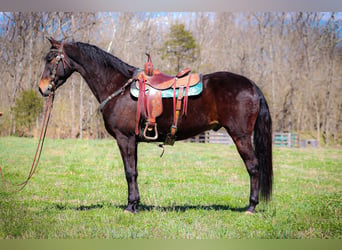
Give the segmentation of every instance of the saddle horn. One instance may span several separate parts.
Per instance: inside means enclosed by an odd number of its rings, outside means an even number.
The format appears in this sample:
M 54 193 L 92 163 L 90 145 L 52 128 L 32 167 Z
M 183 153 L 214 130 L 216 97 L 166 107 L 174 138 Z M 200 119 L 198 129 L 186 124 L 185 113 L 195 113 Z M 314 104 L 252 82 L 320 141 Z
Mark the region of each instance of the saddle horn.
M 154 72 L 153 69 L 153 65 L 150 54 L 148 53 L 146 53 L 146 55 L 148 58 L 147 62 L 145 63 L 144 70 L 145 74 L 149 76 L 152 76 Z

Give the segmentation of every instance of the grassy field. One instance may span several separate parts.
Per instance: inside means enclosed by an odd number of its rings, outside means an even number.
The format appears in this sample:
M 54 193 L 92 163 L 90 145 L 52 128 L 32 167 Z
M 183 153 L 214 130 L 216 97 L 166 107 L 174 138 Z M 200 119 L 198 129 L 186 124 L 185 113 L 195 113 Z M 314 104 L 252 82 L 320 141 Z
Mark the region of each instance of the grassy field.
M 141 198 L 140 214 L 132 215 L 123 212 L 127 199 L 127 187 L 123 167 L 115 141 L 111 140 L 47 140 L 43 152 L 37 172 L 23 191 L 9 194 L 1 185 L 0 194 L 0 239 L 34 239 L 130 238 L 179 239 L 314 238 L 342 238 L 342 150 L 332 148 L 310 149 L 296 149 L 274 148 L 274 193 L 272 201 L 267 204 L 262 202 L 258 205 L 256 215 L 245 215 L 243 211 L 248 204 L 249 188 L 249 176 L 234 146 L 207 144 L 176 143 L 174 147 L 167 147 L 163 158 L 159 157 L 161 150 L 154 144 L 140 144 L 139 149 L 139 183 Z M 14 183 L 18 183 L 25 180 L 31 165 L 37 141 L 33 139 L 6 137 L 0 139 L 0 163 L 6 179 Z

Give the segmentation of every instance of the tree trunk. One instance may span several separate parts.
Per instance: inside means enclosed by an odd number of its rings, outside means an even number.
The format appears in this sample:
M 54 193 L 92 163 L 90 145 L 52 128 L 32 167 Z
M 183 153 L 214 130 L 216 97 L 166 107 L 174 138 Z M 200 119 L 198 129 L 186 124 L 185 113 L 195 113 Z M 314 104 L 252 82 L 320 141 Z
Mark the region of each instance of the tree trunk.
M 330 142 L 330 140 L 329 142 L 330 130 L 330 125 L 331 105 L 331 92 L 333 83 L 334 71 L 334 52 L 336 44 L 336 41 L 335 34 L 333 31 L 335 23 L 334 22 L 334 12 L 333 14 L 332 12 L 330 22 L 331 22 L 330 39 L 329 37 L 330 44 L 329 48 L 330 48 L 328 67 L 327 85 L 327 89 L 325 95 L 325 101 L 326 99 L 325 107 L 324 128 L 324 136 L 325 142 L 328 146 Z

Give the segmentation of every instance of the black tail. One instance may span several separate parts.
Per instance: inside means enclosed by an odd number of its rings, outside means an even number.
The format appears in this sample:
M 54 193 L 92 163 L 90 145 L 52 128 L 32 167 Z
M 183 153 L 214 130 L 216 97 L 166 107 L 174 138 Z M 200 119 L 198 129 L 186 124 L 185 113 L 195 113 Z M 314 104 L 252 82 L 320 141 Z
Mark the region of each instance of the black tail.
M 272 192 L 273 177 L 272 156 L 272 123 L 269 108 L 265 98 L 261 90 L 257 87 L 258 92 L 260 97 L 260 103 L 259 112 L 254 129 L 254 141 L 255 153 L 258 160 L 259 176 L 259 182 L 260 192 L 261 198 L 267 201 L 271 200 Z

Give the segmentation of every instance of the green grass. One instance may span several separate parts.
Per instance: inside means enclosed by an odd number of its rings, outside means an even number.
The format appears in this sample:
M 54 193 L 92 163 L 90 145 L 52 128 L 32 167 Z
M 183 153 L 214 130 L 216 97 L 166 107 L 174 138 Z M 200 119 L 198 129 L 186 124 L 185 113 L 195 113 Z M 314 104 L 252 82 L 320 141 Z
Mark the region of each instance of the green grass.
M 163 158 L 159 157 L 161 150 L 154 144 L 139 144 L 139 184 L 141 199 L 140 213 L 133 215 L 124 213 L 127 197 L 127 187 L 122 163 L 115 140 L 51 140 L 47 139 L 37 171 L 24 190 L 9 194 L 1 185 L 0 194 L 0 239 L 57 239 L 110 238 L 199 239 L 272 238 L 342 238 L 342 153 L 340 149 L 329 148 L 315 149 L 294 149 L 274 148 L 274 193 L 272 201 L 267 204 L 262 202 L 258 205 L 256 214 L 249 216 L 242 211 L 248 206 L 249 191 L 249 176 L 234 146 L 207 144 L 194 144 L 177 142 L 174 147 L 167 147 Z M 37 141 L 34 139 L 6 137 L 0 139 L 0 165 L 7 181 L 18 183 L 25 179 L 30 169 Z

